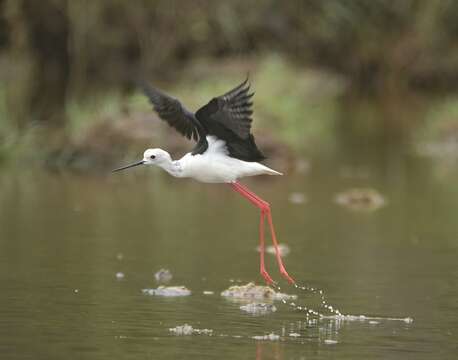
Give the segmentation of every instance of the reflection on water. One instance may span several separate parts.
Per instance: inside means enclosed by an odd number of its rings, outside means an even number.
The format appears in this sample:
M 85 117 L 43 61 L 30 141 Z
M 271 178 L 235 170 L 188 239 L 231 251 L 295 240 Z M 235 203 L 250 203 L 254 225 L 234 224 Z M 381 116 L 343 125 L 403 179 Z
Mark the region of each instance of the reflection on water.
M 278 311 L 257 317 L 240 310 L 240 305 L 223 299 L 219 294 L 234 283 L 261 282 L 258 269 L 256 210 L 224 185 L 209 185 L 171 178 L 155 170 L 145 169 L 120 176 L 92 177 L 13 170 L 0 172 L 0 352 L 7 359 L 42 358 L 124 358 L 197 359 L 222 357 L 229 359 L 298 359 L 333 358 L 346 359 L 451 358 L 456 354 L 455 341 L 458 319 L 457 223 L 458 197 L 456 171 L 437 176 L 434 163 L 404 155 L 386 153 L 379 156 L 347 157 L 344 152 L 333 157 L 312 159 L 310 171 L 286 177 L 249 182 L 253 189 L 271 202 L 280 241 L 289 247 L 290 253 L 285 259 L 288 269 L 307 289 L 303 291 L 281 281 L 282 292 L 299 294 L 298 305 L 324 312 L 319 289 L 325 290 L 326 303 L 344 314 L 363 314 L 371 319 L 316 318 L 281 302 L 274 302 Z M 355 186 L 376 188 L 389 202 L 374 212 L 352 212 L 334 202 L 335 195 Z M 168 285 L 185 286 L 193 292 L 189 297 L 168 298 L 144 295 L 141 289 L 158 287 L 153 274 L 162 268 L 169 269 L 174 276 Z M 212 329 L 209 333 L 178 337 L 168 330 L 185 324 L 200 329 Z M 365 177 L 342 176 L 343 169 L 353 168 L 364 169 Z M 308 200 L 299 206 L 289 200 L 292 193 L 302 194 Z M 271 275 L 279 279 L 273 257 L 267 258 Z M 412 316 L 414 322 L 387 320 Z

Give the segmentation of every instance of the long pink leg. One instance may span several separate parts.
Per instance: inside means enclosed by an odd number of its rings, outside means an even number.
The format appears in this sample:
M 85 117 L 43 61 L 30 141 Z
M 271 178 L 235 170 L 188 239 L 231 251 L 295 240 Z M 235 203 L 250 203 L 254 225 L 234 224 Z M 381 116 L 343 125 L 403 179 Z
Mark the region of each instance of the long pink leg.
M 265 260 L 264 256 L 265 252 L 264 229 L 265 208 L 265 204 L 257 199 L 251 195 L 245 192 L 244 189 L 239 187 L 237 183 L 231 183 L 232 188 L 246 198 L 253 204 L 258 207 L 261 211 L 260 218 L 259 230 L 260 236 L 260 272 L 262 276 L 268 284 L 273 283 L 273 279 L 271 277 L 268 273 L 265 267 Z
M 260 231 L 261 253 L 262 254 L 261 261 L 261 270 L 264 266 L 264 256 L 263 252 L 264 248 L 264 232 L 263 226 L 264 220 L 264 216 L 267 215 L 273 243 L 276 255 L 276 259 L 278 264 L 281 275 L 287 279 L 291 283 L 295 283 L 295 282 L 286 270 L 281 257 L 276 236 L 271 214 L 270 204 L 262 199 L 252 192 L 247 188 L 239 183 L 236 182 L 231 184 L 234 189 L 260 208 L 261 212 L 260 228 L 262 227 L 262 232 Z
M 281 275 L 287 279 L 291 283 L 296 283 L 287 272 L 283 263 L 278 246 L 278 240 L 277 242 L 275 231 L 271 214 L 270 205 L 248 189 L 242 185 L 238 184 L 241 187 L 248 193 L 259 200 L 265 203 L 267 207 L 266 208 L 266 213 L 268 218 L 269 226 L 270 227 L 272 240 L 276 254 L 276 257 L 279 268 Z
M 263 277 L 268 284 L 273 283 L 273 281 L 271 277 L 266 270 L 265 265 L 265 250 L 264 229 L 264 224 L 265 214 L 263 210 L 261 209 L 259 228 L 260 240 L 260 272 Z
M 272 242 L 273 242 L 276 254 L 276 257 L 279 268 L 281 274 L 286 280 L 292 284 L 294 284 L 295 280 L 288 274 L 282 260 L 277 241 L 274 227 L 272 219 L 271 213 L 270 210 L 267 214 L 268 218 L 268 220 L 271 232 Z

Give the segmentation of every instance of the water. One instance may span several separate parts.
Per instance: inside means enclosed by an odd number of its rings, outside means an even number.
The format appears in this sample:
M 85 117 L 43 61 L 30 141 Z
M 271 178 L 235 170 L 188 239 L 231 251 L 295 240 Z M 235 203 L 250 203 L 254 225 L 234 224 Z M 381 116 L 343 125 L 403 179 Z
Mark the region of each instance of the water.
M 279 241 L 287 244 L 291 251 L 285 260 L 288 271 L 303 285 L 324 290 L 327 302 L 345 314 L 370 316 L 378 319 L 353 320 L 317 319 L 280 302 L 274 303 L 278 311 L 255 317 L 240 310 L 240 303 L 228 301 L 218 294 L 232 284 L 262 281 L 258 274 L 257 231 L 258 213 L 252 206 L 228 187 L 174 179 L 150 169 L 105 176 L 89 176 L 11 169 L 0 173 L 0 351 L 1 359 L 40 359 L 63 358 L 95 359 L 332 359 L 453 359 L 458 355 L 458 221 L 458 171 L 452 166 L 402 153 L 365 154 L 358 157 L 351 151 L 312 159 L 309 173 L 244 182 L 271 203 Z M 334 195 L 349 188 L 361 186 L 376 188 L 386 199 L 386 206 L 372 212 L 351 211 L 335 203 Z M 171 285 L 184 285 L 192 291 L 192 296 L 173 298 L 147 296 L 140 289 L 156 287 L 154 273 L 161 268 L 170 269 L 173 275 Z M 325 312 L 316 293 L 300 291 L 281 281 L 282 292 L 299 294 L 297 303 Z M 176 336 L 168 329 L 185 324 L 200 329 L 212 329 L 212 334 Z M 266 255 L 271 276 L 279 280 L 273 255 Z M 304 194 L 306 201 L 293 202 L 289 200 L 294 193 Z M 413 323 L 387 319 L 413 317 Z

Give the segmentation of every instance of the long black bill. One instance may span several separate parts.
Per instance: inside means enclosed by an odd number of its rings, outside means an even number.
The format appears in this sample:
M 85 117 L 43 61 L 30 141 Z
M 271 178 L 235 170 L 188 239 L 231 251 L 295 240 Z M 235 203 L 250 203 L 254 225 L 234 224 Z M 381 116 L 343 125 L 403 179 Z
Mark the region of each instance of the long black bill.
M 143 160 L 140 161 L 135 163 L 122 167 L 112 170 L 112 172 L 115 172 L 123 170 L 137 166 L 145 164 Z

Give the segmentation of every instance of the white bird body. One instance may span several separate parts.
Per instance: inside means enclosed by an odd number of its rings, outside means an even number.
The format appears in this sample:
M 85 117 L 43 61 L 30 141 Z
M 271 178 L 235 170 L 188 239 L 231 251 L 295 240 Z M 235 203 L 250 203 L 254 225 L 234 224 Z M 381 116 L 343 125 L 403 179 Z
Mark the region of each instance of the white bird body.
M 272 241 L 276 252 L 276 257 L 280 272 L 290 283 L 294 283 L 294 279 L 289 276 L 282 261 L 274 229 L 270 208 L 270 204 L 238 182 L 240 178 L 258 175 L 282 175 L 282 174 L 260 163 L 265 157 L 257 147 L 254 137 L 251 133 L 252 97 L 254 93 L 249 93 L 248 77 L 243 83 L 226 93 L 211 100 L 194 114 L 186 109 L 178 100 L 147 84 L 143 84 L 143 88 L 159 117 L 177 130 L 180 134 L 189 139 L 194 139 L 197 143 L 195 148 L 180 159 L 174 161 L 168 152 L 161 149 L 147 149 L 144 153 L 141 161 L 113 170 L 118 171 L 142 165 L 154 165 L 162 168 L 174 177 L 185 178 L 192 178 L 201 182 L 210 183 L 227 183 L 260 210 L 260 273 L 269 285 L 274 282 L 265 268 L 264 253 L 264 226 L 266 217 L 270 229 Z
M 243 177 L 266 174 L 271 175 L 282 175 L 282 174 L 264 165 L 257 162 L 249 162 L 230 157 L 225 142 L 213 136 L 207 136 L 208 148 L 203 154 L 194 154 L 188 153 L 180 159 L 173 161 L 168 153 L 160 149 L 149 149 L 145 151 L 143 162 L 146 165 L 156 165 L 162 168 L 175 177 L 192 178 L 201 182 L 210 183 L 229 183 L 234 182 Z

